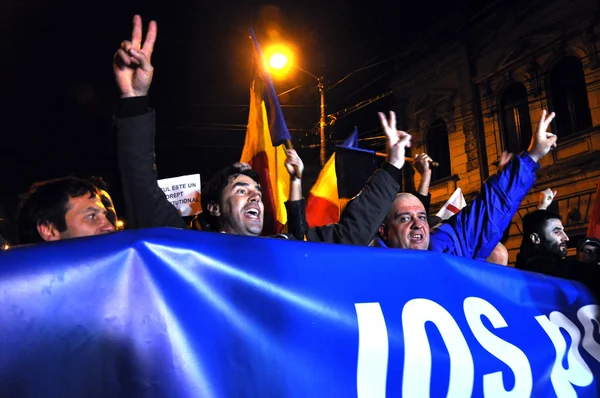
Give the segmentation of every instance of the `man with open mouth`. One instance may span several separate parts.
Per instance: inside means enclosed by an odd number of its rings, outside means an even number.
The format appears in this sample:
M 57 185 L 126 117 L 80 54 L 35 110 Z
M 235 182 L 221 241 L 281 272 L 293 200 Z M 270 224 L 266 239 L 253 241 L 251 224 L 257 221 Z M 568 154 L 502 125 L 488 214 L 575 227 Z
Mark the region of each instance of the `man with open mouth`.
M 151 60 L 157 33 L 157 24 L 153 21 L 149 24 L 145 40 L 142 40 L 142 17 L 135 15 L 131 40 L 125 40 L 115 55 L 113 65 L 114 76 L 121 95 L 115 121 L 117 136 L 117 152 L 129 225 L 133 228 L 167 227 L 184 228 L 188 227 L 176 210 L 168 201 L 157 183 L 154 151 L 155 121 L 154 111 L 148 107 L 148 95 L 154 71 Z M 387 141 L 387 160 L 381 168 L 375 172 L 361 193 L 349 204 L 336 229 L 314 227 L 304 234 L 303 223 L 305 216 L 300 184 L 292 178 L 289 201 L 286 205 L 297 210 L 294 217 L 288 217 L 288 224 L 297 226 L 291 228 L 306 240 L 359 245 L 367 245 L 377 231 L 379 225 L 389 210 L 394 197 L 400 188 L 401 169 L 405 161 L 405 148 L 410 146 L 411 135 L 395 129 L 395 116 L 391 111 L 389 121 L 394 127 L 386 129 Z M 258 236 L 262 233 L 265 215 L 259 176 L 248 164 L 236 163 L 225 168 L 212 177 L 202 189 L 201 200 L 203 215 L 194 226 L 199 225 L 200 229 L 240 235 Z M 302 162 L 294 151 L 288 150 L 286 164 L 290 173 L 293 165 L 303 170 Z M 287 239 L 295 237 L 296 233 L 276 235 Z M 382 117 L 382 123 L 387 123 Z

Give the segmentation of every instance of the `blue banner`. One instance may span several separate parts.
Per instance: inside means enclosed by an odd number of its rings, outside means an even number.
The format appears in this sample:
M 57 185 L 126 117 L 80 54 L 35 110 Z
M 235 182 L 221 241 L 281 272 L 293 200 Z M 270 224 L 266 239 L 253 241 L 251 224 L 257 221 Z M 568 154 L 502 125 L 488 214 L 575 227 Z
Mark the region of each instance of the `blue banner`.
M 0 254 L 0 397 L 386 397 L 494 397 L 498 396 L 539 397 L 597 397 L 600 371 L 600 341 L 596 300 L 578 283 L 431 252 L 343 246 L 166 229 L 125 232 L 10 250 Z

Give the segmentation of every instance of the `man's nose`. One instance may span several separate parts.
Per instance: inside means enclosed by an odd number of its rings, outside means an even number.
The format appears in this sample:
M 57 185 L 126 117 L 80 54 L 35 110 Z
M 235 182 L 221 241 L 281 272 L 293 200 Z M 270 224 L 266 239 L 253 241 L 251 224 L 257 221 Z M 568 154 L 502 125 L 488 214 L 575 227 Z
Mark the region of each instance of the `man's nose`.
M 252 193 L 251 194 L 249 200 L 252 202 L 260 202 L 260 194 L 258 192 L 254 192 Z
M 115 227 L 111 224 L 107 217 L 105 216 L 102 223 L 100 227 L 100 230 L 103 232 L 113 232 L 115 231 Z
M 411 229 L 418 229 L 422 228 L 423 225 L 422 220 L 421 221 L 418 217 L 414 217 L 412 221 Z

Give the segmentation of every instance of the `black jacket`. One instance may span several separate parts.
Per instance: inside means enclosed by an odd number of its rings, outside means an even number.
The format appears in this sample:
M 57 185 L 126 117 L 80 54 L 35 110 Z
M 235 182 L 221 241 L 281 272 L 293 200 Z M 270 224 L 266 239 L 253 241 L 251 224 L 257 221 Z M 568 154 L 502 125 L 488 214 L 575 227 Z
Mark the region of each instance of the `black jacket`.
M 148 108 L 147 97 L 135 97 L 122 100 L 114 122 L 117 134 L 117 151 L 126 209 L 129 225 L 133 228 L 167 227 L 184 228 L 188 227 L 177 211 L 167 199 L 157 183 L 157 171 L 154 163 L 155 121 L 154 112 Z M 376 171 L 359 195 L 349 202 L 339 222 L 334 225 L 309 229 L 306 225 L 303 200 L 285 203 L 288 210 L 288 227 L 290 234 L 275 237 L 294 238 L 322 242 L 367 245 L 375 235 L 381 223 L 391 208 L 393 200 L 400 188 L 401 171 L 388 163 Z
M 288 231 L 295 238 L 309 241 L 367 246 L 376 235 L 380 226 L 391 209 L 393 201 L 400 189 L 401 183 L 401 171 L 388 163 L 384 163 L 382 167 L 376 171 L 359 194 L 350 201 L 341 215 L 338 223 L 308 229 L 305 213 L 304 201 L 286 202 L 286 206 L 288 218 Z
M 580 262 L 575 258 L 557 258 L 553 256 L 543 254 L 535 251 L 523 250 L 517 254 L 515 268 L 539 273 L 550 276 L 573 280 L 583 284 L 598 298 L 600 298 L 600 270 L 597 266 L 584 264 Z

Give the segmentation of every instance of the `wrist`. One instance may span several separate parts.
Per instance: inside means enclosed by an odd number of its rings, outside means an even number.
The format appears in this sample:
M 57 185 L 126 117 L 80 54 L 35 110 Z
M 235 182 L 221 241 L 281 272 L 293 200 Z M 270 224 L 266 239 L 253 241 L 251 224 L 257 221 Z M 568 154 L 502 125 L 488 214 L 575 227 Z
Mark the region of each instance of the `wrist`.
M 542 156 L 538 154 L 530 152 L 527 152 L 527 153 L 532 160 L 537 163 L 541 158 Z
M 398 160 L 390 158 L 388 158 L 387 157 L 386 162 L 398 169 L 400 169 L 403 167 L 405 162 L 404 159 Z
M 137 91 L 132 90 L 125 92 L 121 92 L 121 98 L 127 98 L 140 97 L 147 96 L 147 91 Z

